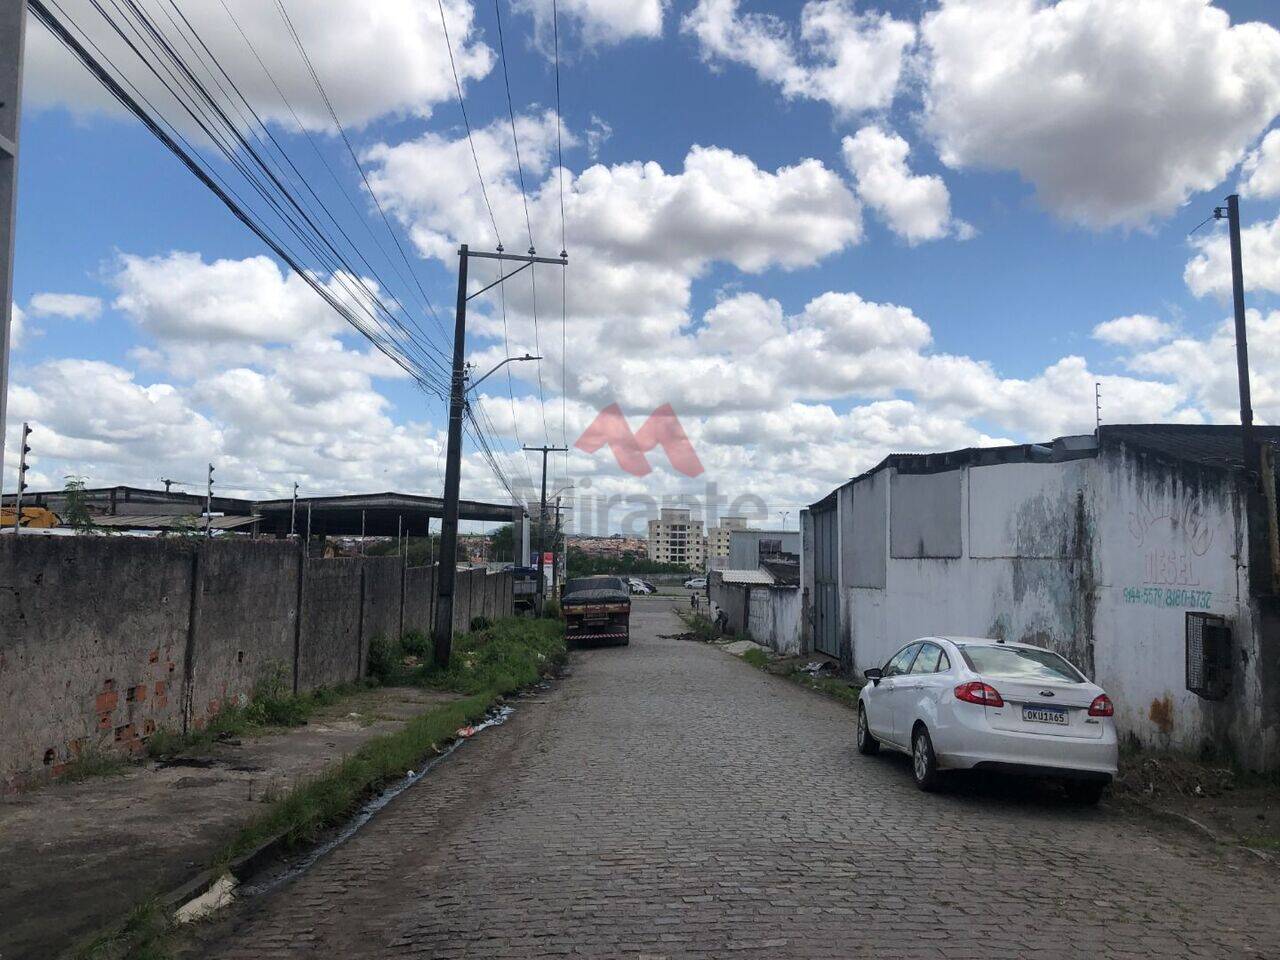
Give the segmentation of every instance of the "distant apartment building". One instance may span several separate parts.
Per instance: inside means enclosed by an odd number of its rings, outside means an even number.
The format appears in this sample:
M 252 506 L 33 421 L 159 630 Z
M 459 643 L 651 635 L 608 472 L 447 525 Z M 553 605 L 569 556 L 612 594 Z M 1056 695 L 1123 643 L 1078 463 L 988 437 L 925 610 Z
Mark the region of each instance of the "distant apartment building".
M 714 561 L 718 559 L 727 559 L 730 554 L 730 543 L 732 530 L 745 530 L 747 526 L 747 518 L 740 516 L 726 516 L 721 518 L 719 525 L 707 529 L 706 538 L 706 558 L 714 567 Z
M 653 561 L 685 565 L 693 569 L 701 570 L 706 558 L 706 542 L 704 538 L 702 521 L 692 519 L 690 509 L 662 508 L 657 519 L 650 520 L 648 526 L 648 557 Z

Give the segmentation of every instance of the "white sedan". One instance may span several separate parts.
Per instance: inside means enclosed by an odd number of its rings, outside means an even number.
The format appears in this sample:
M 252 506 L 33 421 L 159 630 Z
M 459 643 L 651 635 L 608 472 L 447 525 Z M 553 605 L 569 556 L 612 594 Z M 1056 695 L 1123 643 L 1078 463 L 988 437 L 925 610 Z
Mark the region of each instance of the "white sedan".
M 1082 803 L 1096 803 L 1116 772 L 1118 751 L 1112 703 L 1104 691 L 1057 653 L 1040 647 L 982 638 L 934 637 L 916 640 L 902 647 L 884 667 L 865 670 L 868 682 L 859 696 L 857 742 L 861 754 L 876 754 L 882 745 L 911 755 L 914 781 L 924 791 L 936 788 L 941 770 L 982 769 L 1062 778 L 1070 797 Z

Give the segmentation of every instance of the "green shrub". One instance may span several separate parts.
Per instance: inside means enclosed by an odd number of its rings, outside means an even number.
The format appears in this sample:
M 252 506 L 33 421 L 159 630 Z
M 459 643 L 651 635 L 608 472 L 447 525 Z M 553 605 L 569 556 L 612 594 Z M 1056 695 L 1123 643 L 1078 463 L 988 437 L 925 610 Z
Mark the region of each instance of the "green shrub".
M 768 654 L 763 649 L 752 648 L 744 652 L 742 658 L 744 661 L 755 667 L 762 669 L 766 667 L 770 661 Z
M 405 654 L 420 657 L 426 656 L 431 650 L 430 638 L 423 631 L 413 630 L 403 635 L 401 642 L 401 646 Z
M 470 631 L 475 632 L 489 629 L 492 625 L 491 620 L 484 616 L 477 616 L 472 618 L 470 625 Z
M 465 694 L 491 690 L 501 693 L 509 693 L 537 680 L 546 669 L 563 659 L 566 650 L 563 626 L 558 620 L 514 618 L 499 619 L 487 629 L 468 633 L 455 637 L 448 669 L 424 668 L 423 681 L 428 685 Z
M 554 599 L 547 599 L 544 603 L 542 618 L 557 620 L 561 618 L 561 608 L 559 602 Z

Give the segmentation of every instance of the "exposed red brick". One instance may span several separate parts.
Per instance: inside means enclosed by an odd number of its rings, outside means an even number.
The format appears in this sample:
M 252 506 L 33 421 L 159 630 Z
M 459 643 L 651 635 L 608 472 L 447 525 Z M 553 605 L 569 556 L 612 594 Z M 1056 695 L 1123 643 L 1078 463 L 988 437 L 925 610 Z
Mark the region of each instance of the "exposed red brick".
M 157 663 L 159 659 L 160 652 L 159 648 L 157 648 L 152 650 L 149 654 L 149 663 Z
M 98 722 L 98 730 L 106 730 L 111 728 L 112 724 L 112 712 L 106 712 L 99 715 Z
M 118 705 L 119 695 L 108 686 L 104 685 L 104 690 L 95 697 L 95 712 L 100 713 L 109 713 L 114 711 Z M 106 682 L 110 684 L 111 680 Z
M 155 682 L 154 687 L 154 692 L 156 696 L 163 696 L 166 694 L 167 686 L 166 681 L 160 680 Z

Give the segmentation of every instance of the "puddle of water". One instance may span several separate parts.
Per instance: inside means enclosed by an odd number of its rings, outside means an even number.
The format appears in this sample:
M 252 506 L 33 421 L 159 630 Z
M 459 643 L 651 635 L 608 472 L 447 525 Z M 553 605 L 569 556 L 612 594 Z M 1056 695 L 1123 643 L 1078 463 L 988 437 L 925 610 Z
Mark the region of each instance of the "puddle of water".
M 468 736 L 455 739 L 437 755 L 425 763 L 421 769 L 408 772 L 403 778 L 384 788 L 382 792 L 366 801 L 352 818 L 336 833 L 304 854 L 301 858 L 288 864 L 283 870 L 270 874 L 255 882 L 242 885 L 237 892 L 241 899 L 269 892 L 301 875 L 326 854 L 344 843 L 390 802 L 425 776 L 469 739 L 484 730 L 504 723 L 514 712 L 512 707 L 504 705 L 473 726 Z

